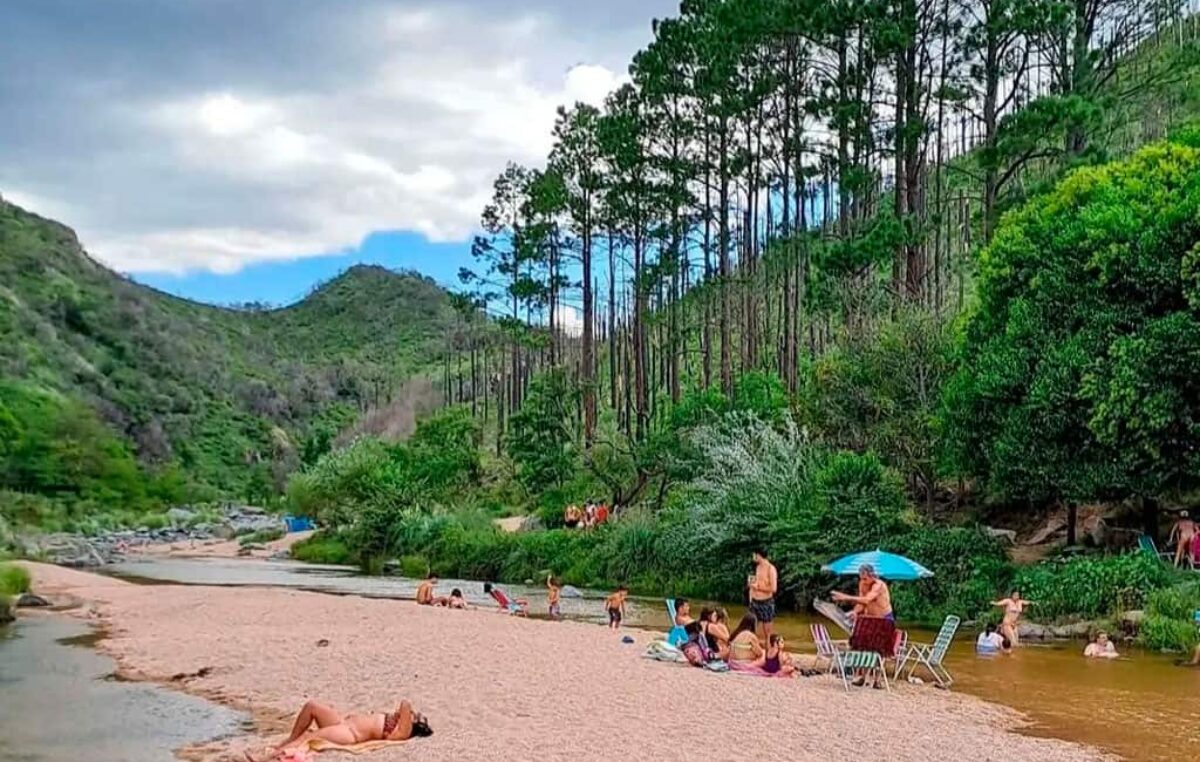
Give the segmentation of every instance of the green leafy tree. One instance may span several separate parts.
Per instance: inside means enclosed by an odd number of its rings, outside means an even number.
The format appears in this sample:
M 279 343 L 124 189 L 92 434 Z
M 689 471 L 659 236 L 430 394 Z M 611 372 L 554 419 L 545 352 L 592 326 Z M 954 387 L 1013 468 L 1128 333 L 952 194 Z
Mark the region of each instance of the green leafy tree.
M 1005 219 L 980 261 L 979 299 L 965 324 L 960 368 L 946 390 L 948 436 L 958 467 L 983 479 L 989 491 L 998 497 L 1038 501 L 1077 500 L 1124 495 L 1161 496 L 1196 488 L 1200 471 L 1200 327 L 1195 310 L 1200 303 L 1200 215 L 1200 151 L 1190 145 L 1160 144 L 1144 149 L 1127 161 L 1076 171 L 1047 196 L 1034 200 Z
M 527 398 L 519 411 L 511 418 L 506 450 L 518 467 L 518 480 L 532 493 L 538 493 L 550 487 L 560 486 L 568 477 L 577 463 L 578 455 L 576 451 L 577 433 L 574 427 L 574 416 L 579 392 L 562 369 L 553 369 L 532 380 Z

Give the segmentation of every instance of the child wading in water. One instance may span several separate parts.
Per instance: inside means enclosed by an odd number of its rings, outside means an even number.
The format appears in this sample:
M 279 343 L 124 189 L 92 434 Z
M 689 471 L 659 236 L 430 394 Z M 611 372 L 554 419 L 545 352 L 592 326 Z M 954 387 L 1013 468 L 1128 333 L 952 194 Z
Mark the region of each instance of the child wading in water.
M 547 577 L 548 599 L 549 616 L 554 619 L 561 618 L 560 605 L 561 584 L 552 574 Z
M 609 619 L 609 627 L 612 629 L 618 629 L 624 616 L 625 610 L 625 602 L 628 594 L 628 590 L 626 586 L 622 585 L 605 599 L 605 605 Z

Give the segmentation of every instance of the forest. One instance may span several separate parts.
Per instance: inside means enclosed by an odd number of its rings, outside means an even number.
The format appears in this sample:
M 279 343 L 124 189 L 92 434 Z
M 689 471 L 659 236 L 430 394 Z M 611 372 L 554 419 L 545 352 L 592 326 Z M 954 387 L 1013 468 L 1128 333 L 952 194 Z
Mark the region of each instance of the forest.
M 986 525 L 1011 526 L 1056 509 L 1068 510 L 1072 547 L 1077 507 L 1098 502 L 1126 506 L 1131 528 L 1154 534 L 1195 495 L 1200 329 L 1196 309 L 1200 134 L 1186 125 L 1199 116 L 1195 8 L 1181 2 L 1112 0 L 684 0 L 676 17 L 654 21 L 652 42 L 630 62 L 629 80 L 598 109 L 581 103 L 560 108 L 552 150 L 540 168 L 511 164 L 497 177 L 457 302 L 457 320 L 439 371 L 448 406 L 401 445 L 363 438 L 290 480 L 290 505 L 320 518 L 328 530 L 295 550 L 300 558 L 378 563 L 395 557 L 406 572 L 518 580 L 552 571 L 575 585 L 631 584 L 637 591 L 737 599 L 751 547 L 767 547 L 782 570 L 788 601 L 800 606 L 830 583 L 816 571 L 833 554 L 877 546 L 914 555 L 938 576 L 897 592 L 902 617 L 933 620 L 950 611 L 975 617 L 1002 590 L 1018 584 L 1046 618 L 1107 616 L 1148 605 L 1150 642 L 1182 646 L 1196 637 L 1172 612 L 1179 596 L 1200 596 L 1151 556 L 1072 548 L 1033 565 L 1014 565 Z M 615 506 L 613 526 L 587 534 L 559 529 L 563 506 L 590 498 Z M 544 529 L 507 534 L 493 528 L 492 517 L 533 514 Z

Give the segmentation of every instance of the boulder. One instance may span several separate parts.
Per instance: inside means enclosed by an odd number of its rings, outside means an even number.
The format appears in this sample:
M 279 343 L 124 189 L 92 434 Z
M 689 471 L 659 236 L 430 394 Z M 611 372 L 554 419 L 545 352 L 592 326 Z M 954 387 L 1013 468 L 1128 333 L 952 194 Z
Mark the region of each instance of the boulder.
M 1042 625 L 1030 622 L 1023 622 L 1018 625 L 1018 634 L 1020 638 L 1031 640 L 1043 640 L 1047 638 L 1047 629 Z
M 1131 610 L 1126 612 L 1122 615 L 1121 624 L 1134 629 L 1139 627 L 1145 617 L 1145 612 L 1141 610 Z
M 184 508 L 171 508 L 166 513 L 168 520 L 175 526 L 185 526 L 195 518 L 195 512 Z
M 17 608 L 30 607 L 47 607 L 51 605 L 51 602 L 42 597 L 35 594 L 26 592 L 20 595 L 16 600 L 15 604 Z
M 1001 529 L 985 526 L 982 530 L 989 536 L 997 539 L 1006 540 L 1011 545 L 1016 544 L 1016 534 L 1015 530 L 1007 529 Z

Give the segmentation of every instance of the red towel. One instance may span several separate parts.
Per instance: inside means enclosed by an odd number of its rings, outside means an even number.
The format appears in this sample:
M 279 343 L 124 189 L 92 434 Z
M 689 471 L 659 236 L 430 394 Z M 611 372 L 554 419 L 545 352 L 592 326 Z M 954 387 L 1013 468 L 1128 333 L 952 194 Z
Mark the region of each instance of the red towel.
M 885 659 L 893 657 L 895 646 L 895 624 L 892 620 L 882 618 L 859 616 L 850 639 L 851 649 L 858 651 L 874 651 Z

